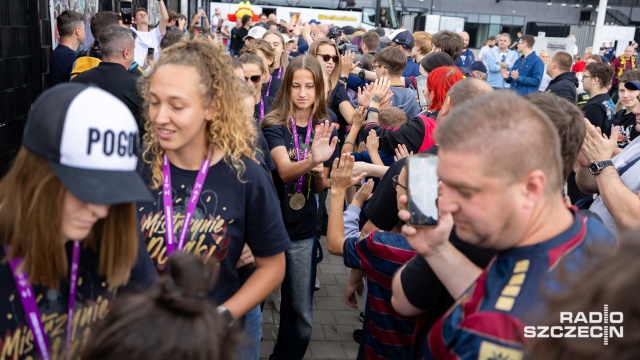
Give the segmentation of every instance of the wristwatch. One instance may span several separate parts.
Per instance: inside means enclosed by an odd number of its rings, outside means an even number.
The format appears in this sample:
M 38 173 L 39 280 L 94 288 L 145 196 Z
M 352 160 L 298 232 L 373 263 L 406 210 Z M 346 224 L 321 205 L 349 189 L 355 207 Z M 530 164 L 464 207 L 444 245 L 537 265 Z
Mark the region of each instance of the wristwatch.
M 613 166 L 613 162 L 610 160 L 606 160 L 604 161 L 592 161 L 589 167 L 589 170 L 592 175 L 599 175 L 605 167 L 609 166 Z
M 223 319 L 227 324 L 228 327 L 232 327 L 234 324 L 234 320 L 233 316 L 229 310 L 226 307 L 222 306 L 218 306 L 216 310 L 217 310 L 218 313 Z
M 365 70 L 363 69 L 361 70 L 360 71 L 358 75 L 360 79 L 364 79 L 365 77 Z

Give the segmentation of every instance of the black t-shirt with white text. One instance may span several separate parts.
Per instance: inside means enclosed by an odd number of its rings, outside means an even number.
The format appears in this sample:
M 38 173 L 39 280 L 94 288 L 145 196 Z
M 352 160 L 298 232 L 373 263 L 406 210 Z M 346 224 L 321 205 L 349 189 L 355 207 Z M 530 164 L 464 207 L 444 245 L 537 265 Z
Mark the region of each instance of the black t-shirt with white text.
M 313 190 L 313 179 L 310 173 L 305 174 L 303 179 L 302 192 L 306 200 L 304 207 L 297 211 L 290 208 L 289 202 L 291 197 L 296 193 L 296 189 L 297 179 L 289 182 L 284 182 L 276 170 L 273 174 L 273 179 L 278 195 L 281 210 L 287 231 L 292 241 L 306 239 L 310 238 L 316 234 L 317 218 L 317 205 Z M 276 125 L 264 129 L 264 134 L 270 149 L 272 150 L 280 146 L 284 146 L 289 155 L 291 162 L 296 162 L 296 154 L 292 132 L 288 126 L 280 125 Z M 301 145 L 300 154 L 302 157 L 304 150 L 303 146 L 306 134 L 307 126 L 303 127 L 297 126 L 299 144 Z M 332 157 L 323 163 L 325 167 L 331 167 L 335 158 L 339 156 L 337 145 Z M 331 137 L 338 135 L 335 129 Z M 314 141 L 310 141 L 310 146 Z
M 99 254 L 87 248 L 81 247 L 75 303 L 73 317 L 72 336 L 70 344 L 70 358 L 76 358 L 80 349 L 86 346 L 94 326 L 105 318 L 113 306 L 116 295 L 128 291 L 140 291 L 151 287 L 155 282 L 157 276 L 143 243 L 140 243 L 137 260 L 133 268 L 127 286 L 110 292 L 106 277 L 98 273 Z M 33 339 L 32 330 L 25 318 L 25 311 L 8 262 L 1 262 L 0 267 L 0 359 L 31 359 L 40 358 Z M 53 358 L 63 358 L 66 343 L 69 291 L 69 275 L 60 280 L 59 290 L 32 284 L 43 327 L 47 335 Z M 70 266 L 73 243 L 68 241 L 65 246 Z M 0 246 L 0 260 L 5 258 L 4 246 Z
M 624 148 L 640 134 L 636 129 L 636 125 L 637 123 L 635 114 L 631 112 L 627 112 L 626 108 L 616 112 L 613 122 L 614 126 L 620 126 L 621 128 L 620 134 L 622 135 L 622 141 L 618 142 L 618 147 Z
M 238 179 L 238 172 L 223 159 L 210 167 L 202 189 L 184 246 L 185 251 L 209 258 L 213 257 L 220 262 L 220 272 L 216 285 L 209 296 L 216 304 L 221 304 L 230 298 L 240 287 L 236 265 L 246 242 L 256 257 L 269 257 L 286 251 L 291 246 L 278 210 L 278 201 L 273 184 L 264 168 L 250 159 L 242 158 L 246 168 Z M 143 237 L 151 258 L 158 271 L 164 271 L 167 263 L 164 206 L 162 189 L 154 190 L 155 202 L 138 202 L 138 216 Z M 183 225 L 186 208 L 198 171 L 184 170 L 171 165 L 171 180 L 172 184 L 174 237 L 177 251 L 178 237 Z M 150 185 L 150 173 L 147 167 L 143 167 L 142 177 Z
M 614 105 L 608 93 L 602 93 L 590 98 L 588 102 L 582 107 L 582 110 L 588 120 L 596 127 L 600 127 L 603 132 L 608 135 L 611 133 L 611 126 L 613 122 L 614 112 Z

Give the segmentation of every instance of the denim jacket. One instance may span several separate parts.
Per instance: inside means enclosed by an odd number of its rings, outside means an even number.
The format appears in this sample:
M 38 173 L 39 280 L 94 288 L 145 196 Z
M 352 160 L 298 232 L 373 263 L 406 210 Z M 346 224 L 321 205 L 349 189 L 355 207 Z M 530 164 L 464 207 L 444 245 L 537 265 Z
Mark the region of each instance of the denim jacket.
M 524 56 L 520 56 L 512 68 L 512 70 L 518 70 L 518 77 L 515 81 L 511 76 L 511 71 L 506 81 L 507 83 L 511 84 L 511 89 L 523 96 L 531 93 L 538 92 L 541 81 L 545 71 L 545 67 L 541 59 L 536 55 L 535 51 L 525 58 Z

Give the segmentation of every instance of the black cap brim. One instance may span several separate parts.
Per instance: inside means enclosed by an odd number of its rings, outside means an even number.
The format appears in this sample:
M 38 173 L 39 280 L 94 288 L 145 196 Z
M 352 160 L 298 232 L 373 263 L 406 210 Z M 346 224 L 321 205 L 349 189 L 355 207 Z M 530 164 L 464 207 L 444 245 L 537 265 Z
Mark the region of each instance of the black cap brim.
M 154 201 L 151 191 L 145 184 L 139 175 L 134 171 L 116 171 L 94 170 L 75 168 L 62 165 L 52 161 L 49 162 L 57 176 L 66 188 L 76 197 L 80 200 L 88 203 L 97 204 L 117 204 L 141 201 Z
M 626 81 L 624 86 L 626 89 L 633 90 L 640 90 L 640 82 L 632 81 L 628 81 L 627 83 Z

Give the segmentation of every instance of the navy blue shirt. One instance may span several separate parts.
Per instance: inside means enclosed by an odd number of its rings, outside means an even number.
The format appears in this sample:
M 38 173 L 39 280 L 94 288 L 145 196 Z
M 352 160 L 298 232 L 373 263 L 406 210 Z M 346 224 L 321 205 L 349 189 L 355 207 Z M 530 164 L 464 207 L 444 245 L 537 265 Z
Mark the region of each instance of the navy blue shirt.
M 51 86 L 57 85 L 57 84 L 70 81 L 71 72 L 76 58 L 76 51 L 64 45 L 60 44 L 53 50 L 50 61 Z
M 421 76 L 420 70 L 420 66 L 419 64 L 414 62 L 412 57 L 408 55 L 408 60 L 402 75 L 404 77 L 416 76 L 415 77 Z
M 288 234 L 292 241 L 308 239 L 315 236 L 317 223 L 317 204 L 313 190 L 313 179 L 310 172 L 304 175 L 302 189 L 302 193 L 306 200 L 304 207 L 299 210 L 292 210 L 289 204 L 290 199 L 297 191 L 296 186 L 298 179 L 286 182 L 282 180 L 277 171 L 273 171 L 273 179 L 278 195 L 282 215 Z M 278 125 L 268 127 L 263 130 L 266 139 L 271 151 L 279 146 L 284 146 L 289 155 L 291 162 L 296 162 L 295 147 L 292 132 L 289 126 Z M 304 144 L 307 128 L 303 127 L 297 126 L 299 144 Z M 337 145 L 334 152 L 329 160 L 324 162 L 324 167 L 331 167 L 335 158 L 339 156 L 339 150 Z M 337 135 L 337 131 L 334 130 L 332 137 Z M 311 139 L 310 146 L 314 143 Z M 303 148 L 301 148 L 301 155 L 302 157 Z
M 98 268 L 100 254 L 88 248 L 81 246 L 71 343 L 70 347 L 71 351 L 70 358 L 77 358 L 78 354 L 74 352 L 88 344 L 93 327 L 99 322 L 104 319 L 114 304 L 116 294 L 128 290 L 143 290 L 151 287 L 155 282 L 157 276 L 143 243 L 140 242 L 137 260 L 131 272 L 128 286 L 110 292 L 106 277 L 100 274 Z M 32 332 L 25 318 L 25 313 L 10 267 L 8 263 L 0 263 L 0 343 L 0 359 L 35 359 L 40 357 L 34 345 Z M 32 284 L 38 309 L 41 315 L 42 324 L 47 335 L 49 345 L 53 354 L 64 353 L 66 337 L 69 296 L 69 276 L 60 279 L 60 287 L 56 289 Z M 68 261 L 70 265 L 73 243 L 68 241 L 65 245 Z M 4 246 L 0 246 L 0 260 L 5 257 Z
M 223 304 L 241 287 L 236 266 L 245 242 L 256 257 L 269 257 L 285 251 L 291 246 L 278 207 L 278 201 L 273 184 L 264 168 L 252 160 L 244 158 L 245 170 L 240 176 L 242 182 L 238 180 L 238 172 L 224 160 L 212 165 L 205 180 L 184 246 L 185 251 L 209 258 L 213 257 L 220 262 L 220 272 L 216 285 L 208 296 L 217 304 Z M 155 202 L 139 202 L 137 206 L 142 235 L 150 256 L 158 271 L 164 271 L 167 263 L 164 206 L 162 189 L 154 190 Z M 176 243 L 183 225 L 186 208 L 198 171 L 184 170 L 171 165 L 174 232 Z M 142 178 L 150 185 L 150 170 L 145 166 L 142 170 Z
M 546 317 L 546 297 L 561 290 L 568 274 L 575 274 L 588 269 L 594 264 L 591 252 L 613 251 L 616 244 L 616 238 L 598 219 L 575 213 L 573 223 L 568 229 L 552 238 L 540 243 L 500 251 L 475 282 L 457 301 L 454 305 L 433 327 L 429 336 L 429 351 L 425 354 L 427 359 L 459 358 L 464 359 L 480 358 L 480 353 L 501 353 L 503 358 L 521 358 L 527 340 L 524 336 L 524 325 L 536 325 Z
M 458 67 L 464 68 L 468 70 L 471 65 L 475 60 L 475 58 L 474 54 L 471 50 L 467 48 L 466 50 L 462 51 L 458 59 L 455 64 Z

